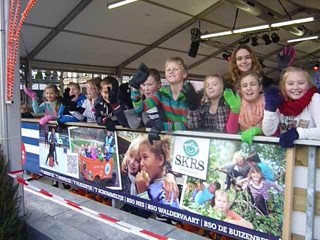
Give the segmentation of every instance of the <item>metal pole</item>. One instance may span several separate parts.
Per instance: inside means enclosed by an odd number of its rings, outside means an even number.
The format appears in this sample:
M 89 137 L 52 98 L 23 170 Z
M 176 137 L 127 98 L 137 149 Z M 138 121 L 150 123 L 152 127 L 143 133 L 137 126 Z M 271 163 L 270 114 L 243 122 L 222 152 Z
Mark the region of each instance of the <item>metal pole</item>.
M 6 96 L 6 65 L 7 35 L 7 24 L 6 24 L 8 17 L 8 11 L 6 11 L 6 2 L 8 7 L 9 3 L 9 0 L 4 0 L 6 1 L 0 1 L 0 26 L 1 30 L 0 43 L 1 48 L 0 49 L 0 60 L 1 58 L 0 65 L 0 143 L 2 147 L 4 154 L 4 155 L 8 157 L 9 149 L 7 139 L 8 139 L 7 124 L 7 113 Z
M 316 168 L 317 170 L 316 161 L 316 147 L 313 146 L 308 148 L 308 180 L 307 191 L 306 222 L 306 234 L 305 239 L 308 240 L 313 240 L 314 238 L 314 229 L 315 211 L 316 183 Z

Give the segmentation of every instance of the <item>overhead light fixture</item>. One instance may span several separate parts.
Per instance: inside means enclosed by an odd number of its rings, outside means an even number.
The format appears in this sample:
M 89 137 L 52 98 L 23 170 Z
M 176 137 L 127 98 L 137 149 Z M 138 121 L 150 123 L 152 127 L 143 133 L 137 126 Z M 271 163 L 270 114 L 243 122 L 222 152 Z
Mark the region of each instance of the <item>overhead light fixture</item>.
M 319 39 L 319 36 L 309 36 L 311 37 L 307 37 L 294 39 L 287 40 L 288 43 L 298 42 L 301 41 L 305 41 L 310 40 Z
M 108 9 L 111 9 L 119 7 L 136 1 L 138 0 L 123 0 L 121 1 L 117 1 L 108 5 Z
M 257 26 L 245 28 L 239 29 L 234 30 L 233 33 L 241 33 L 255 31 L 262 30 L 270 28 L 270 25 L 266 24 L 266 25 Z
M 265 42 L 265 45 L 268 45 L 272 43 L 272 40 L 271 42 L 269 34 L 264 34 L 263 36 L 262 34 L 262 38 Z
M 241 40 L 240 38 L 239 44 L 246 44 L 250 42 L 250 37 L 246 36 L 243 36 Z
M 277 28 L 285 26 L 303 23 L 315 21 L 318 17 L 309 17 L 307 18 L 297 19 L 293 20 L 275 23 L 256 26 L 245 28 L 238 29 L 220 32 L 212 33 L 205 34 L 201 36 L 201 39 L 204 39 L 218 37 L 223 36 L 248 32 L 255 32 L 271 28 Z
M 255 47 L 259 45 L 258 41 L 258 37 L 255 36 L 251 38 L 251 46 Z
M 208 34 L 203 35 L 199 38 L 204 39 L 216 37 L 230 35 L 232 34 L 232 31 L 222 31 L 224 32 L 220 32 Z
M 313 67 L 314 72 L 315 71 L 318 71 L 319 69 L 319 64 L 317 62 Z
M 276 23 L 271 24 L 271 27 L 279 27 L 291 25 L 297 24 L 310 22 L 315 21 L 315 18 L 313 17 L 307 17 L 309 18 L 304 18 L 300 19 L 292 20 Z
M 274 43 L 278 43 L 280 40 L 280 38 L 278 34 L 274 33 L 272 33 L 271 38 L 272 42 Z

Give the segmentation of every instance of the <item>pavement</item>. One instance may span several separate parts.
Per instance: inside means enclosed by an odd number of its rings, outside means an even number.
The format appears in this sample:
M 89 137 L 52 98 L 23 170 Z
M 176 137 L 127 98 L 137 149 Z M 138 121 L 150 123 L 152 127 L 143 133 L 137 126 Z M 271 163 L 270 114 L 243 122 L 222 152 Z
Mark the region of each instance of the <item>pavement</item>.
M 25 190 L 23 191 L 24 197 L 25 212 L 29 214 L 27 221 L 29 234 L 31 240 L 80 240 L 105 240 L 110 239 L 114 240 L 127 239 L 147 239 L 126 231 L 110 226 L 103 222 L 97 220 L 80 212 L 78 212 L 52 201 Z M 183 230 L 169 224 L 163 223 L 151 218 L 145 219 L 123 211 L 117 208 L 108 206 L 62 189 L 53 187 L 42 180 L 34 180 L 30 181 L 32 185 L 69 200 L 95 211 L 99 212 L 116 219 L 139 228 L 141 228 L 166 237 L 179 240 L 182 239 L 202 240 L 206 238 Z

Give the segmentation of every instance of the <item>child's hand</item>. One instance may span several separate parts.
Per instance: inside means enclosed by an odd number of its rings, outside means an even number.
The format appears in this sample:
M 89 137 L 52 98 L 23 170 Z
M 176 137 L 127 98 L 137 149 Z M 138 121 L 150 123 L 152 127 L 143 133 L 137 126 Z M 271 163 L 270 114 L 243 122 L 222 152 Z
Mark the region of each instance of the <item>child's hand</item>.
M 138 172 L 136 176 L 136 182 L 137 192 L 140 193 L 147 191 L 148 188 L 150 184 L 150 179 L 149 174 L 145 171 L 141 170 L 141 172 Z
M 285 46 L 283 50 L 283 51 L 281 56 L 279 52 L 277 55 L 278 67 L 280 71 L 288 67 L 292 64 L 294 60 L 296 55 L 296 51 L 295 51 L 294 47 L 289 46 Z
M 24 87 L 24 91 L 26 94 L 27 95 L 33 100 L 35 100 L 37 97 L 36 93 L 31 89 L 25 86 Z
M 118 97 L 119 95 L 119 91 L 118 91 L 119 89 L 115 87 L 110 88 L 109 86 L 108 89 L 108 98 L 109 102 L 114 110 L 115 109 L 118 107 L 119 107 L 119 101 Z
M 153 141 L 156 141 L 161 140 L 160 135 L 160 134 L 163 129 L 163 122 L 159 119 L 155 120 L 149 120 L 148 123 L 148 127 L 152 127 L 151 128 L 148 135 L 148 140 L 151 145 L 153 145 Z
M 43 117 L 39 120 L 39 124 L 42 125 L 46 125 L 51 119 L 52 121 L 52 117 L 48 115 L 47 115 Z
M 163 187 L 165 191 L 166 198 L 167 200 L 171 200 L 173 198 L 174 201 L 178 198 L 179 194 L 179 189 L 175 178 L 173 174 L 171 173 L 167 173 L 164 180 L 163 185 Z M 173 193 L 173 197 L 172 195 Z
M 298 139 L 299 139 L 299 135 L 296 128 L 292 128 L 286 132 L 281 134 L 280 136 L 279 143 L 280 146 L 286 148 L 290 148 L 294 147 L 294 141 Z
M 189 109 L 192 111 L 196 110 L 200 105 L 201 103 L 202 95 L 196 92 L 193 86 L 190 82 L 187 82 L 185 86 L 182 91 L 184 94 L 186 99 L 186 103 L 187 103 Z
M 232 112 L 238 114 L 240 111 L 241 103 L 241 99 L 237 92 L 235 95 L 231 89 L 226 89 L 224 92 L 224 98 L 225 100 L 228 104 Z
M 262 128 L 258 127 L 252 127 L 244 131 L 241 135 L 241 140 L 244 142 L 248 143 L 250 145 L 252 144 L 252 140 L 254 136 L 261 134 L 262 134 Z
M 133 77 L 129 82 L 130 86 L 131 86 L 136 89 L 140 89 L 140 85 L 146 81 L 149 75 L 149 70 L 147 66 L 143 63 L 141 63 L 136 73 Z
M 284 102 L 284 98 L 278 87 L 274 87 L 272 86 L 264 90 L 265 100 L 265 110 L 272 111 L 270 112 L 275 112 L 278 107 Z

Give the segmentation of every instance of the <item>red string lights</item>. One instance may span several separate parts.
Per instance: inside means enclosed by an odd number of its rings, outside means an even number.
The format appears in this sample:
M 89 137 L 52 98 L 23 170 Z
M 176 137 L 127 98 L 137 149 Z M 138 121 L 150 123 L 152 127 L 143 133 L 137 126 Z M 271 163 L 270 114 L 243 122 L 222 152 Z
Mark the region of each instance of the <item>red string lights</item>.
M 17 59 L 17 55 L 19 46 L 19 39 L 22 28 L 25 21 L 32 8 L 35 6 L 37 0 L 30 0 L 27 5 L 20 18 L 21 0 L 11 0 L 10 3 L 9 14 L 8 35 L 7 58 L 7 97 L 6 95 L 7 102 L 12 102 L 13 98 L 14 76 L 15 67 Z

